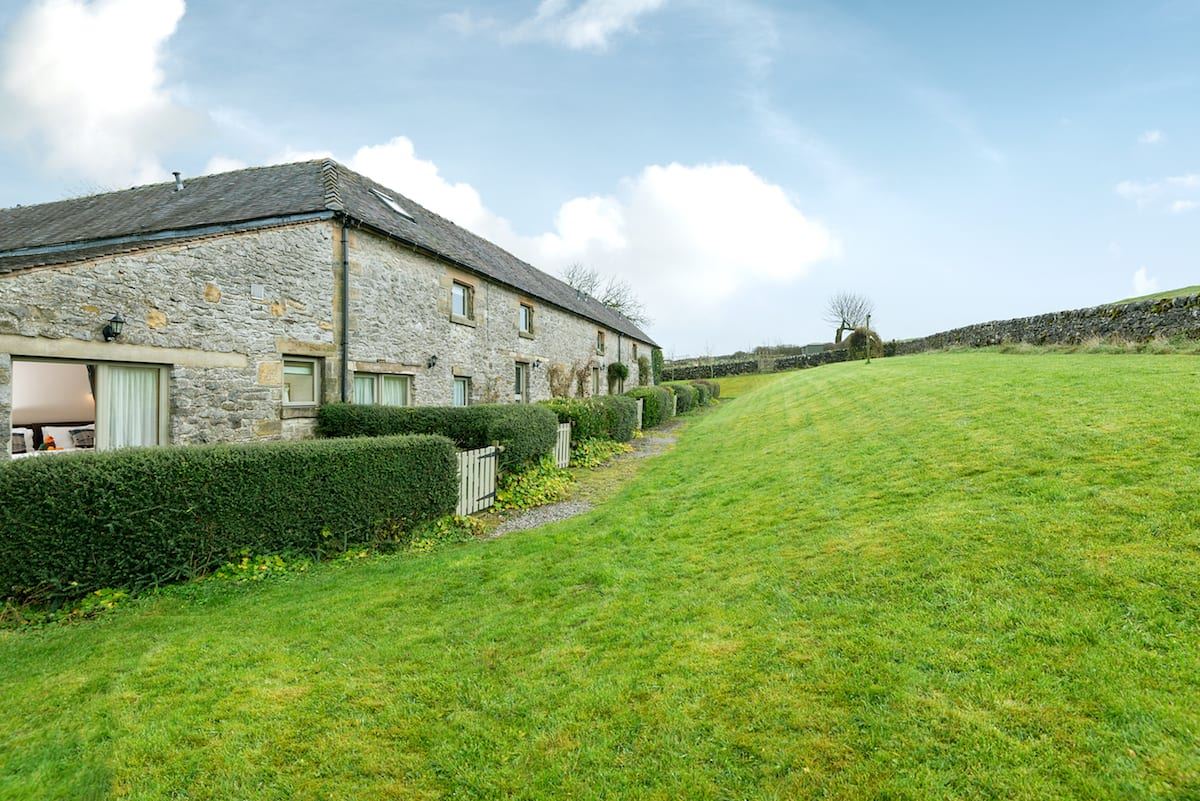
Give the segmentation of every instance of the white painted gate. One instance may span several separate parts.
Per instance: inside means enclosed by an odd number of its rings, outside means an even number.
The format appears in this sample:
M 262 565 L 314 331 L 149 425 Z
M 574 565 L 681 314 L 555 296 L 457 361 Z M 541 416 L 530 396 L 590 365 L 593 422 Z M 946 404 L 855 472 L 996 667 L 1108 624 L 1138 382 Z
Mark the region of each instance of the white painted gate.
M 643 428 L 643 421 L 645 398 L 639 398 L 635 400 L 637 404 L 636 429 L 641 431 Z
M 564 468 L 568 466 L 570 461 L 570 451 L 571 427 L 571 423 L 560 423 L 558 427 L 556 443 L 554 452 L 556 466 L 560 468 Z
M 496 446 L 458 452 L 459 482 L 459 497 L 456 511 L 457 515 L 467 515 L 489 508 L 494 504 L 496 489 L 497 466 L 500 449 Z

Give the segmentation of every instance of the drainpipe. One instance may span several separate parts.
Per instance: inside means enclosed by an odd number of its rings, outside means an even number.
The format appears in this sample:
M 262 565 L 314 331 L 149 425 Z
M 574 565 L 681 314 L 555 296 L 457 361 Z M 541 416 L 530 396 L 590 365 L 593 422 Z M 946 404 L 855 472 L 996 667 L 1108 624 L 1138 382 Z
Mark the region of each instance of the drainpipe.
M 349 295 L 350 291 L 350 277 L 348 231 L 348 226 L 344 218 L 341 223 L 341 277 L 340 328 L 341 332 L 340 355 L 341 364 L 340 375 L 340 400 L 346 403 L 349 399 L 349 389 L 348 385 L 349 363 L 350 309 Z

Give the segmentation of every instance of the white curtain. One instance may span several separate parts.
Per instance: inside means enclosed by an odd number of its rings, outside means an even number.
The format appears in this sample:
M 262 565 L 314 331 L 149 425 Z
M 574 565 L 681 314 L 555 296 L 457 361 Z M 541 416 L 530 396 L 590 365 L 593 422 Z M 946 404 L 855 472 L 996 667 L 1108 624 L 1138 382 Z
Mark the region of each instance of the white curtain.
M 382 404 L 388 406 L 408 406 L 408 378 L 404 376 L 384 376 L 382 380 Z
M 97 427 L 98 446 L 102 448 L 114 448 L 159 445 L 159 383 L 160 369 L 154 368 L 100 365 L 98 370 Z
M 373 375 L 356 375 L 354 378 L 354 403 L 361 405 L 375 405 L 375 391 L 376 377 Z

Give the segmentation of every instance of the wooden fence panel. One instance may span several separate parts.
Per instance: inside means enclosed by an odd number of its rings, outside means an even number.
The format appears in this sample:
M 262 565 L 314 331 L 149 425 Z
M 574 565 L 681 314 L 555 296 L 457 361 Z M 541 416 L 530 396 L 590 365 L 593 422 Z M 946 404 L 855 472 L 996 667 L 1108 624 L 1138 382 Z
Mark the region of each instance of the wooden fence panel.
M 458 452 L 459 480 L 459 496 L 456 514 L 467 515 L 492 507 L 495 499 L 497 468 L 499 449 L 495 445 L 484 448 Z
M 570 461 L 570 453 L 571 423 L 560 423 L 558 428 L 557 437 L 555 448 L 555 462 L 557 467 L 564 468 L 568 466 Z
M 645 398 L 639 398 L 635 400 L 637 404 L 636 429 L 641 431 L 643 428 L 643 419 Z

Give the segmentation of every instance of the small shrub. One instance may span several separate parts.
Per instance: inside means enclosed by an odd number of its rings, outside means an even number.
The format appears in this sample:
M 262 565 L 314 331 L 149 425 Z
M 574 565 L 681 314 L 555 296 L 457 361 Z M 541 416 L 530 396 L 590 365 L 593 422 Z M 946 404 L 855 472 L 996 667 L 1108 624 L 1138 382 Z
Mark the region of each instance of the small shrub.
M 666 385 L 670 388 L 678 399 L 678 406 L 677 410 L 680 415 L 688 412 L 695 408 L 697 404 L 697 392 L 696 388 L 689 384 L 681 382 L 671 382 Z
M 253 554 L 285 553 L 315 557 L 373 541 L 379 528 L 389 522 L 406 528 L 454 511 L 459 489 L 454 445 L 444 437 L 412 436 L 369 439 L 144 448 L 23 460 L 0 465 L 0 596 L 48 602 L 76 599 L 103 588 L 136 590 L 200 576 L 220 567 L 244 549 Z
M 663 387 L 640 387 L 625 393 L 631 398 L 644 400 L 642 428 L 653 428 L 660 425 L 671 416 L 673 407 L 673 397 L 670 391 Z
M 213 573 L 209 578 L 213 580 L 222 580 L 237 583 L 254 582 L 281 576 L 307 572 L 313 564 L 312 559 L 307 557 L 288 558 L 278 554 L 265 556 L 252 554 L 249 549 L 243 549 L 239 552 L 237 561 L 228 562 Z
M 552 457 L 546 457 L 536 464 L 518 472 L 504 475 L 498 480 L 495 507 L 497 511 L 512 511 L 528 509 L 564 500 L 568 497 L 573 481 L 569 472 L 556 466 Z
M 617 456 L 633 451 L 633 446 L 606 439 L 587 439 L 572 447 L 571 460 L 572 468 L 593 469 L 607 463 Z
M 694 380 L 689 383 L 694 387 L 697 392 L 697 405 L 702 406 L 706 406 L 712 403 L 716 398 L 714 392 L 715 382 L 707 380 Z
M 464 542 L 470 541 L 483 535 L 485 527 L 480 519 L 468 516 L 450 515 L 417 527 L 407 536 L 404 544 L 407 551 L 417 553 L 425 553 L 435 549 L 442 544 Z
M 541 403 L 555 413 L 559 423 L 572 423 L 572 443 L 588 439 L 607 436 L 607 424 L 604 409 L 592 399 L 575 398 L 577 399 L 556 399 Z
M 662 349 L 655 347 L 651 351 L 653 380 L 655 385 L 660 385 L 663 381 L 664 359 Z
M 557 422 L 555 415 L 541 405 L 513 404 L 492 404 L 463 407 L 386 407 L 338 403 L 323 405 L 318 411 L 317 432 L 322 437 L 374 437 L 401 434 L 437 434 L 450 438 L 459 448 L 472 449 L 499 443 L 503 448 L 499 464 L 501 470 L 516 470 L 533 463 L 552 452 L 557 436 Z
M 649 358 L 641 355 L 638 359 L 638 382 L 639 386 L 647 386 L 651 385 L 653 376 Z
M 882 342 L 878 334 L 873 330 L 868 329 L 864 326 L 860 326 L 851 333 L 847 340 L 850 359 L 866 359 L 869 347 L 870 356 L 874 358 L 883 356 L 884 352 Z
M 572 442 L 576 443 L 585 439 L 606 438 L 625 443 L 630 440 L 636 427 L 636 402 L 630 397 L 608 395 L 579 399 L 557 399 L 541 402 L 543 406 L 554 412 L 559 422 L 568 422 L 572 424 Z
M 609 395 L 591 399 L 593 403 L 598 403 L 605 412 L 606 433 L 607 437 L 617 442 L 628 442 L 632 439 L 637 423 L 637 404 L 633 398 L 617 395 Z

